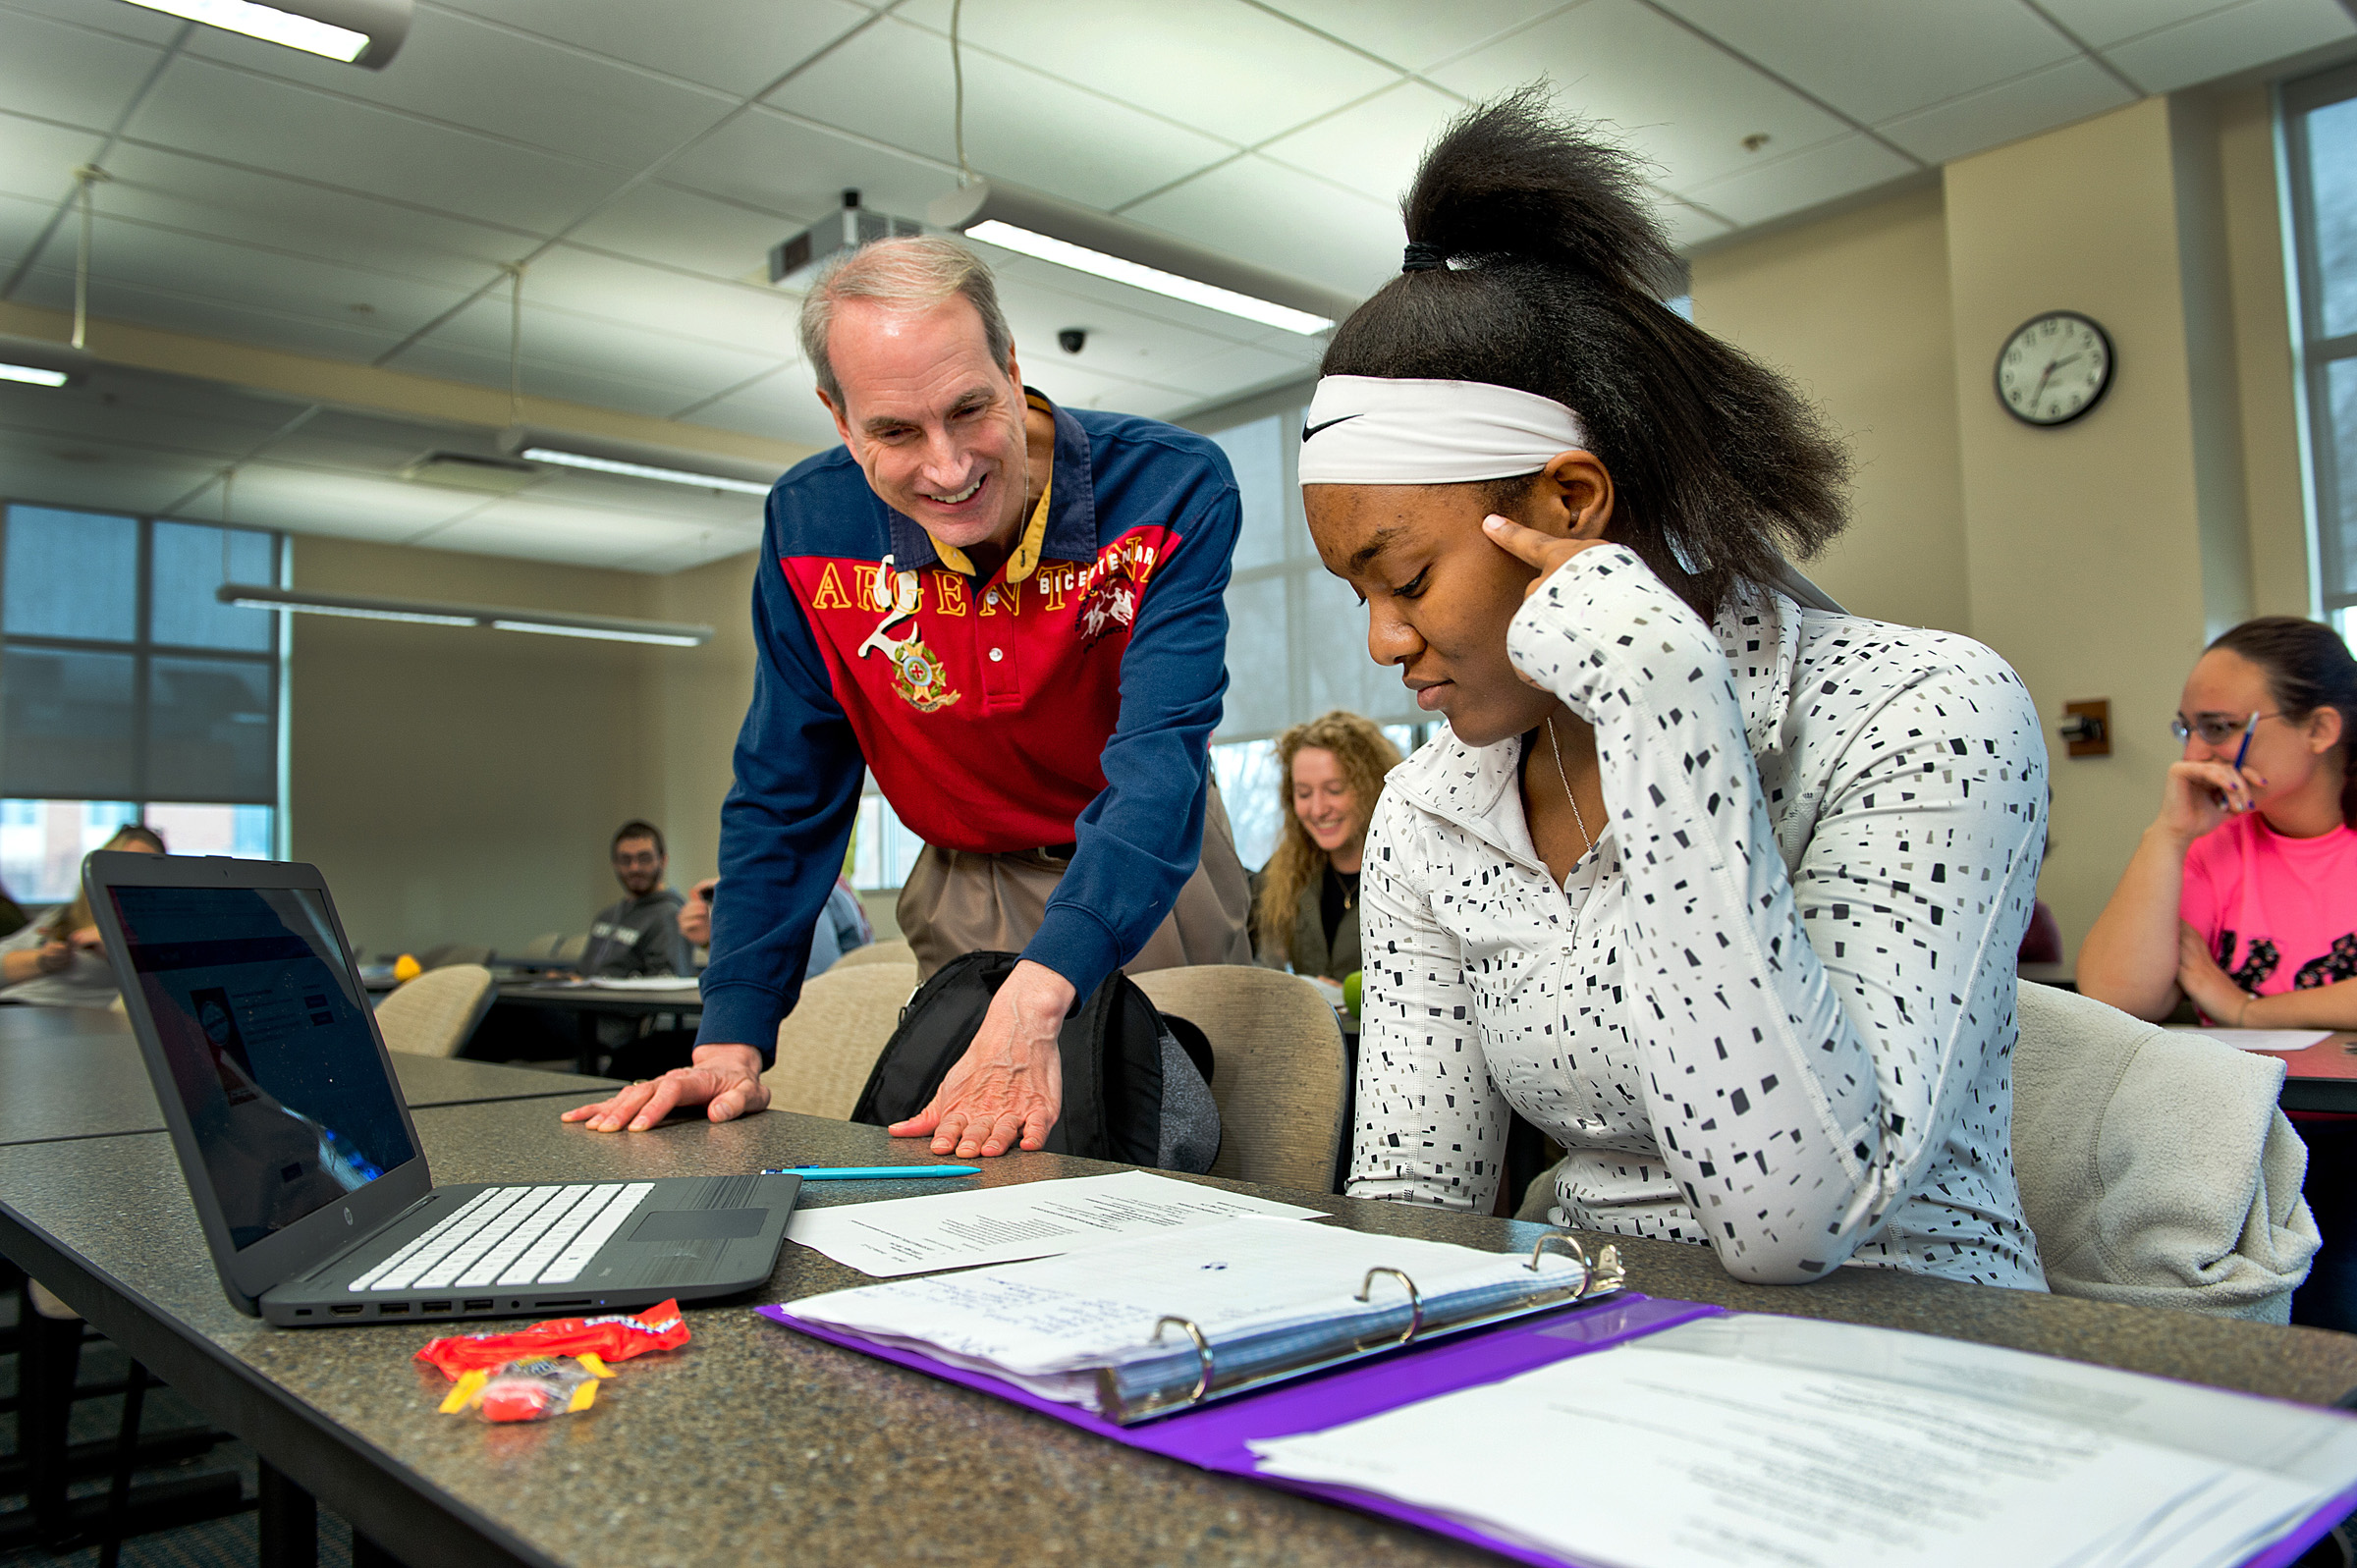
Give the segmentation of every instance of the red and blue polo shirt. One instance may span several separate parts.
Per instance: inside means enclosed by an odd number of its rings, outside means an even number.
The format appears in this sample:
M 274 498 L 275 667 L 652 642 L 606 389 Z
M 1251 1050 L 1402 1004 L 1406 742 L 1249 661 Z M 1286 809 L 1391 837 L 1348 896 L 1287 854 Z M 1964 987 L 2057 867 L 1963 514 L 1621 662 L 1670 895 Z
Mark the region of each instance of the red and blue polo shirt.
M 1083 997 L 1143 946 L 1199 860 L 1209 737 L 1221 715 L 1227 620 L 1223 599 L 1241 514 L 1227 458 L 1210 440 L 1141 417 L 1060 408 L 1031 394 L 1055 420 L 1052 481 L 1008 562 L 986 579 L 879 498 L 843 447 L 797 464 L 771 491 L 752 609 L 757 654 L 755 691 L 735 754 L 736 782 L 722 808 L 721 878 L 699 1041 L 753 1044 L 771 1058 L 778 1022 L 797 1000 L 812 930 L 845 856 L 865 770 L 904 824 L 932 845 L 989 854 L 1075 843 L 1071 863 L 1023 955 L 1062 973 Z

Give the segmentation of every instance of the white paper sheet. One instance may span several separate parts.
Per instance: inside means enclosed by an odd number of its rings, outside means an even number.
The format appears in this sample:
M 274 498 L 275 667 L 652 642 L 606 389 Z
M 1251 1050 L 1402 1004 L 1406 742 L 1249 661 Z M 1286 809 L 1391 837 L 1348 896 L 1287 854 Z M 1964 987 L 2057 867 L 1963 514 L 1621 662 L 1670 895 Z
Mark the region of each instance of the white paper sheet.
M 1297 1323 L 1322 1322 L 1369 1309 L 1353 1299 L 1372 1269 L 1397 1269 L 1414 1279 L 1427 1305 L 1456 1291 L 1502 1282 L 1521 1284 L 1530 1274 L 1528 1254 L 1499 1254 L 1456 1245 L 1314 1226 L 1255 1216 L 1099 1244 L 1068 1255 L 990 1270 L 837 1291 L 785 1304 L 792 1315 L 1015 1379 L 1051 1397 L 1092 1404 L 1093 1383 L 1060 1375 L 1108 1365 L 1149 1344 L 1163 1315 L 1184 1316 L 1212 1338 Z M 1396 1279 L 1376 1277 L 1369 1304 L 1395 1310 L 1407 1298 Z M 1571 1260 L 1549 1253 L 1540 1271 L 1552 1278 L 1577 1272 Z
M 1141 1170 L 1102 1176 L 1033 1183 L 795 1211 L 786 1236 L 870 1275 L 889 1277 L 1061 1255 L 1104 1241 L 1252 1216 L 1290 1219 L 1325 1218 L 1319 1211 L 1186 1183 Z
M 2220 1043 L 2248 1051 L 2292 1052 L 2305 1050 L 2331 1037 L 2332 1031 L 2305 1030 L 2235 1029 L 2210 1026 L 2168 1025 L 2170 1031 L 2204 1035 Z
M 1776 1318 L 1708 1321 L 1324 1432 L 1255 1443 L 1263 1474 L 1350 1486 L 1442 1510 L 1536 1547 L 1611 1568 L 1802 1568 L 1964 1563 L 2118 1568 L 2205 1568 L 2241 1561 L 2357 1478 L 2357 1422 L 2342 1416 L 2006 1351 L 1881 1330 Z
M 665 976 L 620 976 L 578 981 L 556 982 L 555 984 L 568 989 L 632 992 L 697 992 L 699 983 L 692 977 Z

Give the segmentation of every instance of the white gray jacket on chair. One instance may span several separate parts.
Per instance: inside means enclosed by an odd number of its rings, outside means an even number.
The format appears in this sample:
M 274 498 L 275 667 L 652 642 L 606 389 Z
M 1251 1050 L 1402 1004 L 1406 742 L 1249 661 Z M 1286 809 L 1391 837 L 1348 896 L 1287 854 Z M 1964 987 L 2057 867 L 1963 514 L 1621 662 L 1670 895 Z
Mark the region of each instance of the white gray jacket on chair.
M 2012 1153 L 2024 1212 L 2036 1235 L 2049 1288 L 2055 1293 L 2285 1324 L 2293 1289 L 2305 1279 L 2321 1238 L 2301 1192 L 2307 1151 L 2276 1103 L 2286 1070 L 2281 1059 L 2235 1050 L 2204 1036 L 2167 1031 L 2087 998 L 2026 982 L 2020 987 L 2019 1037 L 2013 1055 Z

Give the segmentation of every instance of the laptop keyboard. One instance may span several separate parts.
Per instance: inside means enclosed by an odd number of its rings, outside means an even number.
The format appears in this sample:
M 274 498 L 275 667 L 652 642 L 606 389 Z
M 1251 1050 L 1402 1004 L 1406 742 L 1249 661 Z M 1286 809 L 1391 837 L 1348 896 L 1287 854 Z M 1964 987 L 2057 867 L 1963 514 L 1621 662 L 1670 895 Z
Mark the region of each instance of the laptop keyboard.
M 352 1293 L 559 1284 L 573 1281 L 652 1192 L 653 1182 L 504 1187 L 487 1189 L 347 1286 Z

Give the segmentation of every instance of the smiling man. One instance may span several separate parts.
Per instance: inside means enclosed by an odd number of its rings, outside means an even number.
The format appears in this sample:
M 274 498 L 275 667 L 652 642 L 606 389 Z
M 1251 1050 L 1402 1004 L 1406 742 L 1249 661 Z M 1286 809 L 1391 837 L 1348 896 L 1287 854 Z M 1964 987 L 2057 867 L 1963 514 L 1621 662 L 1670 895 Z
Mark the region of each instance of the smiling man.
M 757 677 L 723 816 L 721 866 L 729 896 L 717 903 L 695 1064 L 566 1114 L 603 1130 L 651 1127 L 676 1106 L 705 1104 L 715 1121 L 763 1108 L 779 1019 L 794 1005 L 814 923 L 843 861 L 865 772 L 926 847 L 901 894 L 898 918 L 925 975 L 970 949 L 1020 951 L 973 1043 L 925 1112 L 891 1129 L 965 1157 L 1043 1147 L 1062 1108 L 1058 1026 L 1112 971 L 1248 961 L 1248 890 L 1207 765 L 1226 681 L 1224 595 L 1240 517 L 1236 485 L 1216 444 L 1139 417 L 1062 409 L 1024 386 L 989 271 L 950 240 L 919 238 L 871 243 L 815 287 L 801 310 L 801 342 L 844 445 L 791 470 L 772 491 L 753 605 Z

